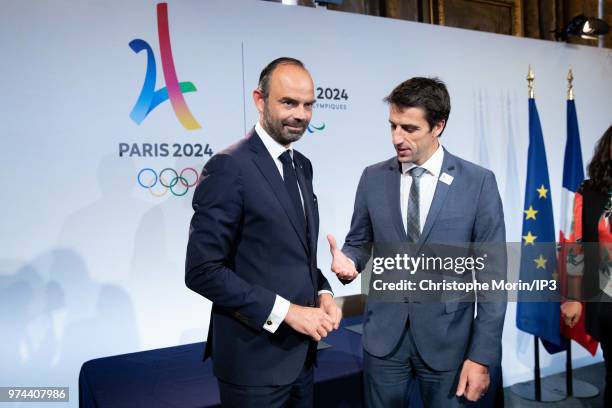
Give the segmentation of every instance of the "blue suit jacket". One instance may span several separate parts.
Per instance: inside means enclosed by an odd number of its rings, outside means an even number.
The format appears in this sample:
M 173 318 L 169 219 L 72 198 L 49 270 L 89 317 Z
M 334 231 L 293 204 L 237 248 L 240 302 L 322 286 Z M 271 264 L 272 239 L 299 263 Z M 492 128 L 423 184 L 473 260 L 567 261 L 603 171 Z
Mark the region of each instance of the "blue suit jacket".
M 368 300 L 364 318 L 364 348 L 372 355 L 383 357 L 391 353 L 400 341 L 408 320 L 420 355 L 429 366 L 436 370 L 455 370 L 466 358 L 490 366 L 501 362 L 501 338 L 506 307 L 505 301 L 499 301 L 477 304 L 477 317 L 474 318 L 475 301 L 461 302 L 413 302 L 406 298 L 406 302 L 381 302 Z M 442 244 L 480 242 L 499 243 L 503 254 L 492 261 L 486 272 L 486 279 L 506 279 L 505 231 L 503 211 L 494 174 L 490 171 L 452 155 L 445 151 L 441 174 L 446 173 L 454 178 L 450 185 L 438 180 L 433 200 L 420 239 L 420 244 L 437 243 Z M 359 271 L 363 270 L 370 256 L 363 246 L 369 243 L 389 243 L 406 241 L 406 234 L 400 208 L 400 168 L 396 157 L 365 168 L 363 172 L 357 190 L 351 227 L 342 250 L 355 262 Z
M 213 156 L 206 164 L 193 199 L 194 214 L 191 223 L 187 251 L 185 280 L 188 287 L 213 302 L 207 346 L 205 357 L 212 354 L 215 375 L 222 380 L 241 385 L 281 385 L 293 382 L 303 368 L 308 352 L 315 350 L 315 344 L 283 323 L 274 334 L 262 329 L 278 294 L 295 304 L 313 306 L 316 302 L 318 290 L 331 288 L 317 267 L 316 255 L 319 218 L 316 199 L 312 187 L 312 166 L 307 158 L 294 150 L 297 177 L 303 197 L 308 231 L 305 230 L 294 208 L 281 176 L 272 158 L 253 129 L 245 138 Z

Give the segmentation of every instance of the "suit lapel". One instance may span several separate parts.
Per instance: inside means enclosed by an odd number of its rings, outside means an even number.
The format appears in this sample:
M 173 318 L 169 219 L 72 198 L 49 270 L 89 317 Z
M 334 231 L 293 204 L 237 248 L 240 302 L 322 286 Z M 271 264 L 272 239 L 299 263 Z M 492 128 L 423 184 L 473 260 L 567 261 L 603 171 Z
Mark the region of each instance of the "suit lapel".
M 270 185 L 282 208 L 289 219 L 293 227 L 304 247 L 308 252 L 308 246 L 303 227 L 304 223 L 299 220 L 282 178 L 272 158 L 257 134 L 254 129 L 248 137 L 252 150 L 256 153 L 253 157 L 254 162 L 266 180 Z
M 452 186 L 442 182 L 438 179 L 434 195 L 419 242 L 421 244 L 425 242 L 437 218 L 440 211 L 443 207 L 448 193 L 451 187 Z M 456 175 L 456 167 L 454 158 L 445 149 L 443 163 L 441 169 L 440 176 L 445 173 L 446 173 L 454 178 Z
M 401 174 L 398 160 L 392 159 L 385 176 L 386 192 L 385 196 L 387 197 L 388 203 L 393 225 L 395 225 L 398 236 L 400 241 L 405 241 L 407 237 L 401 213 L 400 204 L 400 182 Z

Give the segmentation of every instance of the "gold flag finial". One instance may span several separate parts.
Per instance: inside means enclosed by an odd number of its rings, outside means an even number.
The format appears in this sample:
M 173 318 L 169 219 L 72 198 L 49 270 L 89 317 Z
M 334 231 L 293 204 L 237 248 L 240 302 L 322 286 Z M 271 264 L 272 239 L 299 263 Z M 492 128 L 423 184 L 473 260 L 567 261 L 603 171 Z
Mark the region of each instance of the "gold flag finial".
M 571 68 L 570 68 L 568 72 L 567 78 L 568 84 L 567 100 L 574 100 L 573 85 L 573 81 L 574 77 L 573 76 L 573 72 Z
M 532 99 L 534 98 L 533 82 L 535 77 L 533 71 L 531 67 L 531 65 L 529 65 L 527 77 L 529 94 L 529 98 Z

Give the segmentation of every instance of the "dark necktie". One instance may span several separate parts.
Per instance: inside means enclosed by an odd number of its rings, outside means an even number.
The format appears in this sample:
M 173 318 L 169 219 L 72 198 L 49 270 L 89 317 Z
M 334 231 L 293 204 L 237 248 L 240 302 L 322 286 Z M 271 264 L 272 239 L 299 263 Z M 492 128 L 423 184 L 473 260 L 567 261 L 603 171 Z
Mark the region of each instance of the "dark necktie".
M 419 208 L 420 178 L 424 173 L 426 169 L 419 167 L 413 167 L 410 171 L 412 178 L 412 182 L 409 194 L 407 213 L 407 238 L 408 242 L 417 243 L 420 237 L 420 213 Z
M 305 229 L 305 215 L 300 196 L 296 174 L 290 151 L 286 150 L 279 158 L 283 165 L 283 176 L 284 182 L 292 202 L 301 224 Z

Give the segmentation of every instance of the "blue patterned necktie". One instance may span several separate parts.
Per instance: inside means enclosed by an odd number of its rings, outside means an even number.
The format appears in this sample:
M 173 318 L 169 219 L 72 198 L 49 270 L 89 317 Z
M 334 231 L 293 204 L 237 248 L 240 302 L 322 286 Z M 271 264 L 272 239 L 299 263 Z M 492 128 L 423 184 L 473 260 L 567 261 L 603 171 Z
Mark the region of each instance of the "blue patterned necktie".
M 420 167 L 414 167 L 409 171 L 412 178 L 412 182 L 409 194 L 407 213 L 407 238 L 408 242 L 415 243 L 419 241 L 420 235 L 420 213 L 419 204 L 420 182 L 420 178 L 426 170 Z

